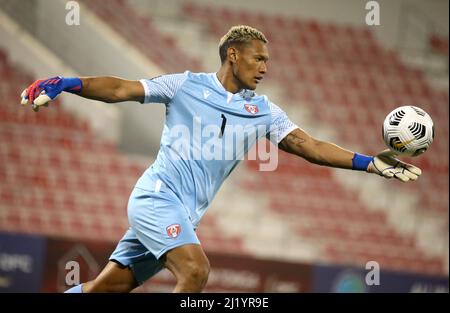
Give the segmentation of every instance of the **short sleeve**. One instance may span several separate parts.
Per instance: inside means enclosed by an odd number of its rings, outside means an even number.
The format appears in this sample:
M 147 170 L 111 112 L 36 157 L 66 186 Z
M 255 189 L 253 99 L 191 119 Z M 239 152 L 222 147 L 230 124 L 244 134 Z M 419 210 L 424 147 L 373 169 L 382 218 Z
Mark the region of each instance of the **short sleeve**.
M 271 113 L 271 123 L 269 133 L 266 135 L 270 136 L 270 140 L 276 145 L 280 142 L 291 132 L 295 129 L 299 127 L 291 121 L 283 110 L 273 103 L 269 101 L 268 103 Z
M 150 79 L 141 79 L 140 81 L 143 86 L 145 93 L 145 98 L 143 103 L 169 103 L 183 84 L 187 78 L 187 73 L 163 75 Z

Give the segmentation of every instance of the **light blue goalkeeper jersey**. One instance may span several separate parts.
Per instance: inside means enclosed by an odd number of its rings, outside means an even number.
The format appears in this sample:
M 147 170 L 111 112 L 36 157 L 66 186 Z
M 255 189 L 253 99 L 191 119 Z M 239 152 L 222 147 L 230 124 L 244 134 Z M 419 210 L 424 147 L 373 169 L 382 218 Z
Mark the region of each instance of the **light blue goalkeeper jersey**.
M 145 103 L 164 103 L 166 107 L 166 119 L 161 139 L 160 149 L 155 161 L 144 173 L 136 183 L 136 187 L 153 192 L 169 188 L 181 201 L 190 218 L 192 224 L 196 227 L 223 182 L 242 159 L 244 155 L 260 137 L 270 137 L 273 143 L 277 144 L 290 132 L 297 127 L 278 106 L 270 102 L 266 96 L 260 96 L 249 90 L 244 90 L 235 94 L 226 91 L 214 73 L 194 73 L 187 71 L 185 73 L 160 76 L 152 79 L 140 80 L 145 90 Z

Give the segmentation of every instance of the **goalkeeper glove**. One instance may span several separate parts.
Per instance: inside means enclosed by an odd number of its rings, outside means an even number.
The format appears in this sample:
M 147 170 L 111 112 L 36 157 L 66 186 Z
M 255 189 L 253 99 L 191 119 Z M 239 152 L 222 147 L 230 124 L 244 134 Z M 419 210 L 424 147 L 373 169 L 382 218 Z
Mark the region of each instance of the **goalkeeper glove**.
M 47 106 L 50 101 L 55 99 L 60 93 L 64 91 L 72 93 L 77 93 L 81 91 L 82 87 L 82 82 L 80 78 L 66 78 L 59 76 L 57 76 L 42 80 L 38 80 L 33 83 L 26 89 L 22 92 L 21 97 L 22 98 L 21 103 L 24 105 L 31 104 L 34 111 L 38 111 L 41 105 Z
M 417 167 L 407 163 L 401 161 L 395 158 L 396 154 L 389 150 L 385 150 L 374 157 L 369 157 L 355 153 L 353 160 L 353 169 L 362 169 L 361 167 L 365 168 L 366 172 L 371 173 L 377 174 L 384 177 L 388 179 L 393 178 L 393 177 L 402 181 L 402 182 L 413 181 L 417 180 L 422 173 L 421 169 Z

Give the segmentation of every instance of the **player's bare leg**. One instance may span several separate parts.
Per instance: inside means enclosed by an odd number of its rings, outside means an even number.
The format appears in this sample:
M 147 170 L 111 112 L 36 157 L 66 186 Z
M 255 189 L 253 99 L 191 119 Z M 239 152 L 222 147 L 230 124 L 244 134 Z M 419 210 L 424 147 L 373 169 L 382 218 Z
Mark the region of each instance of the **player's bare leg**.
M 82 284 L 82 289 L 83 293 L 93 293 L 97 292 L 106 293 L 127 293 L 131 291 L 138 286 L 131 269 L 121 266 L 114 262 L 110 261 L 105 267 L 101 273 L 93 280 Z
M 164 257 L 164 265 L 175 275 L 177 282 L 173 292 L 201 292 L 206 284 L 210 269 L 210 265 L 208 260 L 200 245 L 194 244 L 190 244 L 175 248 L 166 253 Z

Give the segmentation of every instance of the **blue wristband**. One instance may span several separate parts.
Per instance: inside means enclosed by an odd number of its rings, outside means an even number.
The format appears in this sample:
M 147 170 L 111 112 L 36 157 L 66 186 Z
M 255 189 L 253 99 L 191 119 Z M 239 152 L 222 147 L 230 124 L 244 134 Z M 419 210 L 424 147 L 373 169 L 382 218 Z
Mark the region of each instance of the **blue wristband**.
M 353 158 L 352 161 L 352 169 L 355 170 L 366 171 L 370 162 L 375 158 L 373 157 L 364 155 L 356 153 L 355 153 Z
M 81 92 L 82 88 L 82 82 L 80 78 L 72 77 L 68 77 L 70 78 L 63 78 L 62 83 L 63 90 L 67 92 L 73 93 L 77 93 Z

